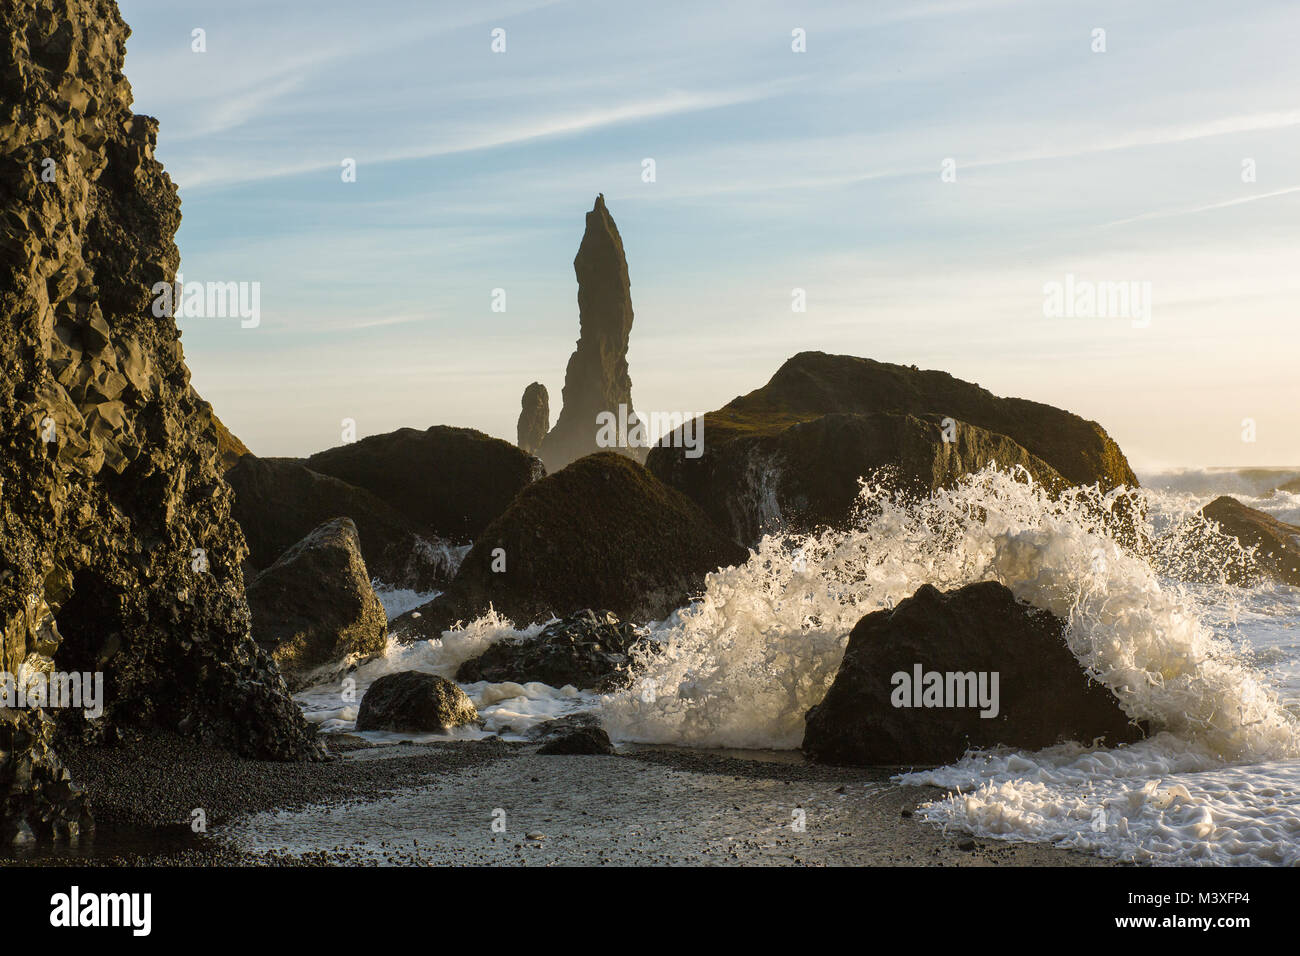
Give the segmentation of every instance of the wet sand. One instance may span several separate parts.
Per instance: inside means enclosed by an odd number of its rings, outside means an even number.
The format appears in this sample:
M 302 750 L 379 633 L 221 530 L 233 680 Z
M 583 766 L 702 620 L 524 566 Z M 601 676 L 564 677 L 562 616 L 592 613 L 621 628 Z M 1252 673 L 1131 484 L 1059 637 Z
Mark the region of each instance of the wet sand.
M 96 809 L 97 833 L 76 849 L 0 862 L 123 865 L 885 865 L 925 866 L 1109 865 L 1108 861 L 1071 851 L 948 835 L 910 814 L 940 791 L 891 784 L 888 771 L 817 766 L 784 754 L 738 757 L 734 753 L 633 748 L 612 756 L 537 756 L 535 746 L 490 741 L 378 746 L 350 737 L 329 738 L 337 757 L 319 764 L 279 764 L 245 760 L 160 734 L 127 746 L 72 754 L 67 761 Z M 207 814 L 207 834 L 191 833 L 191 813 L 197 807 Z

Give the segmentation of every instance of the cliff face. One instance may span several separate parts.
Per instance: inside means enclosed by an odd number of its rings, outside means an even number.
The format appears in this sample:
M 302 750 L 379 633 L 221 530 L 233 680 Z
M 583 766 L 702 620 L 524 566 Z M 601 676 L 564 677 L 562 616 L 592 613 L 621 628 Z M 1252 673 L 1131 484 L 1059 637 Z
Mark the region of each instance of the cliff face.
M 628 270 L 621 237 L 601 194 L 586 218 L 586 229 L 574 262 L 580 314 L 580 337 L 567 366 L 562 395 L 562 408 L 554 427 L 545 435 L 538 452 L 549 474 L 554 473 L 581 457 L 608 449 L 643 461 L 646 450 L 639 447 L 603 448 L 596 442 L 600 428 L 596 417 L 606 411 L 619 418 L 620 406 L 625 406 L 627 421 L 634 421 L 627 354 L 633 317 Z
M 44 741 L 52 719 L 62 733 L 103 740 L 132 725 L 162 725 L 257 756 L 294 758 L 315 754 L 317 745 L 273 665 L 250 638 L 240 565 L 245 541 L 230 515 L 230 494 L 219 473 L 216 430 L 210 409 L 192 390 L 174 320 L 153 315 L 154 283 L 172 281 L 180 258 L 173 240 L 180 218 L 178 192 L 153 156 L 158 122 L 130 112 L 131 92 L 122 72 L 128 30 L 112 0 L 8 0 L 0 9 L 0 402 L 0 642 L 5 670 L 104 672 L 104 716 L 89 721 L 80 710 L 0 710 L 0 838 L 60 831 L 80 811 L 58 787 L 23 788 L 24 762 L 62 776 Z

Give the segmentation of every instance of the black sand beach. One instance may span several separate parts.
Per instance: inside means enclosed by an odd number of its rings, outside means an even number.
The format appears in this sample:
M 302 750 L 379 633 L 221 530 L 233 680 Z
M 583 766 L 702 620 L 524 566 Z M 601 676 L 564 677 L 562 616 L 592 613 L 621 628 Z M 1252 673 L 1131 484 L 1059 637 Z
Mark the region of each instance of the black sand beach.
M 1040 845 L 1003 843 L 947 834 L 911 815 L 917 805 L 934 798 L 939 790 L 890 784 L 888 770 L 816 766 L 788 753 L 752 759 L 714 751 L 637 748 L 612 756 L 537 755 L 536 747 L 495 741 L 375 746 L 347 734 L 330 738 L 334 759 L 312 765 L 251 761 L 159 733 L 127 746 L 68 753 L 69 767 L 84 784 L 99 822 L 96 835 L 57 855 L 10 856 L 0 864 L 175 865 L 708 865 L 1099 866 L 1109 861 Z M 208 833 L 193 835 L 188 823 L 197 804 L 207 813 Z M 290 848 L 253 852 L 249 842 L 257 838 Z M 492 832 L 495 808 L 506 809 L 506 832 Z M 794 810 L 803 810 L 806 830 L 793 830 Z

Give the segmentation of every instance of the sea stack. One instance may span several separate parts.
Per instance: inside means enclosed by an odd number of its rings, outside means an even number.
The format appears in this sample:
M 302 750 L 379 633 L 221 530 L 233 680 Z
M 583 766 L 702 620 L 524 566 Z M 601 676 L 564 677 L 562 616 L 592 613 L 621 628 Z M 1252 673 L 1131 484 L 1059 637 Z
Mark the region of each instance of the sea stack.
M 598 444 L 599 414 L 611 413 L 615 422 L 634 422 L 627 352 L 633 317 L 628 270 L 621 237 L 601 194 L 586 218 L 586 230 L 573 264 L 578 282 L 580 336 L 567 367 L 562 396 L 562 407 L 554 428 L 545 437 L 538 452 L 549 474 L 557 471 L 574 460 L 600 450 L 613 450 L 643 461 L 644 448 Z
M 549 398 L 547 390 L 542 383 L 533 382 L 525 389 L 521 401 L 521 411 L 517 425 L 517 444 L 520 449 L 530 454 L 536 454 L 549 429 Z

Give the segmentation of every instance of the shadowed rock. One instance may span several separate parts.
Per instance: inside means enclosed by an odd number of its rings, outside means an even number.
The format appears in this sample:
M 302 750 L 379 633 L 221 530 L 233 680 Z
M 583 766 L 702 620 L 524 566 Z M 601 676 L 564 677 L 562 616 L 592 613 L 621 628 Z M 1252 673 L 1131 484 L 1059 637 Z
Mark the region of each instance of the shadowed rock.
M 607 732 L 602 728 L 598 716 L 584 712 L 548 720 L 529 729 L 526 735 L 530 740 L 539 741 L 542 745 L 537 752 L 544 755 L 613 755 L 615 751 Z
M 613 755 L 615 751 L 607 732 L 598 727 L 585 727 L 575 729 L 565 734 L 554 737 L 538 749 L 537 753 L 541 755 Z
M 370 492 L 402 516 L 422 535 L 464 545 L 477 538 L 489 522 L 501 514 L 519 491 L 542 475 L 540 462 L 509 443 L 469 428 L 434 426 L 422 432 L 409 427 L 370 437 L 309 456 L 305 466 Z
M 232 514 L 242 527 L 249 547 L 247 572 L 267 569 L 283 552 L 322 523 L 338 517 L 349 517 L 356 525 L 362 555 L 371 574 L 386 585 L 429 591 L 448 582 L 456 570 L 460 553 L 443 542 L 428 540 L 417 534 L 410 520 L 367 491 L 305 467 L 299 459 L 259 458 L 250 454 L 240 459 L 224 476 L 234 491 Z
M 1201 509 L 1205 517 L 1218 523 L 1223 532 L 1236 538 L 1244 548 L 1255 548 L 1253 559 L 1254 568 L 1277 581 L 1300 587 L 1300 527 L 1282 522 L 1263 512 L 1251 508 L 1228 496 L 1221 496 Z M 1250 569 L 1231 564 L 1229 577 L 1235 584 L 1255 584 L 1258 578 Z
M 923 498 L 995 462 L 1003 471 L 1022 467 L 1028 478 L 1053 490 L 1067 485 L 1059 473 L 1008 437 L 937 415 L 869 414 L 833 413 L 768 434 L 737 437 L 714 451 L 707 486 L 711 511 L 737 539 L 754 545 L 765 532 L 806 531 L 822 525 L 841 526 L 848 522 L 858 495 L 861 478 L 874 476 L 884 484 Z
M 324 670 L 332 667 L 340 674 L 350 666 L 382 653 L 387 643 L 387 617 L 374 591 L 360 551 L 356 525 L 347 517 L 325 522 L 287 550 L 247 586 L 253 637 L 271 654 L 293 689 L 328 678 Z
M 704 416 L 702 456 L 687 458 L 679 432 L 651 450 L 646 465 L 662 480 L 690 496 L 712 519 L 740 540 L 751 544 L 759 533 L 787 524 L 834 523 L 847 513 L 857 492 L 856 477 L 866 477 L 881 464 L 895 464 L 903 485 L 922 493 L 996 460 L 1000 466 L 1024 465 L 1035 478 L 1051 485 L 1100 483 L 1103 490 L 1138 483 L 1121 451 L 1100 426 L 1052 406 L 1020 399 L 1004 399 L 945 373 L 816 352 L 803 352 L 788 360 L 766 385 Z M 943 420 L 951 419 L 952 442 L 943 442 Z
M 249 636 L 241 563 L 246 549 L 219 472 L 216 430 L 209 407 L 192 392 L 175 322 L 152 309 L 156 284 L 171 284 L 180 258 L 173 239 L 181 217 L 176 189 L 154 157 L 158 123 L 130 112 L 131 90 L 123 74 L 127 30 L 114 3 L 86 0 L 12 0 L 0 7 L 0 97 L 5 117 L 0 126 L 0 380 L 0 642 L 5 660 L 40 669 L 105 673 L 104 717 L 89 722 L 78 709 L 54 711 L 64 734 L 110 739 L 129 726 L 161 726 L 258 757 L 297 758 L 320 754 L 314 736 L 270 659 Z M 47 718 L 7 708 L 0 713 L 0 840 L 70 836 L 83 815 L 49 749 Z
M 717 530 L 688 498 L 658 481 L 642 466 L 618 454 L 607 452 L 586 457 L 526 488 L 475 543 L 446 592 L 418 609 L 419 618 L 408 612 L 394 621 L 394 629 L 403 640 L 438 636 L 457 621 L 470 621 L 492 607 L 521 626 L 593 607 L 609 609 L 625 622 L 660 619 L 702 590 L 706 573 L 747 560 L 748 552 Z
M 567 366 L 562 395 L 562 407 L 555 425 L 542 441 L 539 453 L 548 472 L 554 473 L 579 458 L 602 450 L 597 442 L 598 416 L 606 411 L 618 417 L 621 405 L 634 420 L 627 356 L 633 313 L 627 264 L 619 232 L 606 207 L 602 193 L 586 217 L 586 229 L 573 265 L 577 276 L 580 319 L 580 338 Z M 642 461 L 645 451 L 639 448 L 612 449 Z
M 407 671 L 380 677 L 365 692 L 359 708 L 356 724 L 357 731 L 381 730 L 415 732 L 445 732 L 455 727 L 476 722 L 479 718 L 476 709 L 466 694 L 453 682 L 435 675 L 413 671 Z
M 1103 737 L 1108 745 L 1137 740 L 1142 732 L 1128 719 L 1107 687 L 1091 682 L 1064 640 L 1064 623 L 1050 613 L 1019 603 L 1007 588 L 995 582 L 982 582 L 944 593 L 927 584 L 894 608 L 865 615 L 853 629 L 837 677 L 823 701 L 808 711 L 802 750 L 820 762 L 851 765 L 938 765 L 958 760 L 968 749 L 1004 746 L 1033 750 L 1070 740 L 1088 743 Z M 983 717 L 977 700 L 980 674 L 991 693 L 991 674 L 998 677 L 992 717 Z M 940 695 L 925 696 L 926 680 L 913 687 L 918 666 L 921 672 L 944 675 Z
M 549 428 L 549 403 L 548 392 L 543 384 L 534 382 L 527 387 L 523 394 L 521 402 L 521 411 L 517 424 L 517 443 L 520 449 L 531 455 L 536 455 Z

